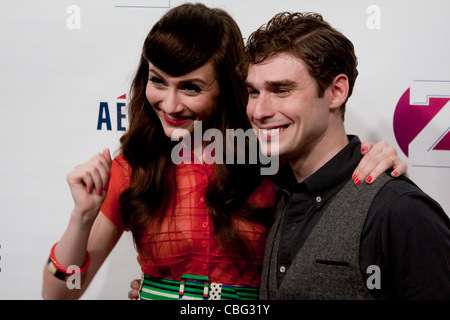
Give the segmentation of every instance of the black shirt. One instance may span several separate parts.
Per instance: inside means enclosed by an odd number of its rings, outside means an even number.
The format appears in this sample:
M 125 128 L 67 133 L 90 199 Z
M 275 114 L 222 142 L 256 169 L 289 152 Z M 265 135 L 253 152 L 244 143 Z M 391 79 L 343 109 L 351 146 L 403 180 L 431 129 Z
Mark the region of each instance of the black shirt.
M 381 273 L 381 287 L 368 290 L 373 297 L 379 299 L 450 299 L 450 219 L 437 202 L 432 199 L 407 178 L 401 177 L 388 182 L 377 194 L 368 212 L 360 243 L 360 270 L 365 283 L 373 271 L 368 272 L 368 266 L 379 266 Z M 278 284 L 280 284 L 294 257 L 327 207 L 332 197 L 348 182 L 361 159 L 359 137 L 349 136 L 349 144 L 321 168 L 303 182 L 298 183 L 289 165 L 285 165 L 274 178 L 274 185 L 287 198 L 279 246 L 278 261 Z

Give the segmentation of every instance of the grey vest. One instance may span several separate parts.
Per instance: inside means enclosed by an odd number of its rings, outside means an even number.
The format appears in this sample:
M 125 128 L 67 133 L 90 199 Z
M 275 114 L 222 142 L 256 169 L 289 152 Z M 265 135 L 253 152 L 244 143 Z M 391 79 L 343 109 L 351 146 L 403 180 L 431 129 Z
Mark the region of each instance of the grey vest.
M 351 179 L 330 201 L 331 202 L 297 254 L 279 287 L 277 285 L 277 260 L 282 218 L 285 204 L 282 198 L 277 205 L 277 216 L 268 237 L 265 254 L 261 284 L 260 298 L 265 299 L 330 300 L 343 300 L 372 299 L 360 272 L 359 259 L 360 238 L 368 211 L 373 199 L 384 184 L 392 179 L 388 174 L 382 174 L 372 185 L 363 183 L 356 187 Z

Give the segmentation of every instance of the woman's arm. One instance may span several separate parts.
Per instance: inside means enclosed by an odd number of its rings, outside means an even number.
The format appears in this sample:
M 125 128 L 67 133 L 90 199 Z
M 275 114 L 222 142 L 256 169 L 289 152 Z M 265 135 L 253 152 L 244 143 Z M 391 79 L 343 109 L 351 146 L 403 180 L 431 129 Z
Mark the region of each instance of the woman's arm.
M 44 268 L 42 295 L 44 299 L 78 299 L 83 294 L 101 266 L 120 238 L 121 234 L 113 223 L 100 212 L 93 225 L 90 232 L 87 244 L 83 245 L 85 239 L 80 235 L 84 232 L 82 229 L 79 235 L 75 235 L 77 228 L 72 228 L 71 224 L 76 225 L 76 218 L 71 217 L 68 228 L 56 246 L 55 251 L 55 257 L 59 264 L 66 268 L 70 265 L 75 265 L 81 268 L 85 264 L 86 251 L 89 251 L 90 261 L 88 269 L 81 276 L 81 282 L 79 288 L 68 285 L 66 281 L 58 279 L 50 273 L 47 262 Z M 60 262 L 62 261 L 71 261 L 69 262 Z
M 47 262 L 44 269 L 43 287 L 42 294 L 44 299 L 73 299 L 81 296 L 99 268 L 119 239 L 121 234 L 114 225 L 102 214 L 98 214 L 105 198 L 109 180 L 112 160 L 108 149 L 104 149 L 103 153 L 95 155 L 88 163 L 77 166 L 67 177 L 68 182 L 74 202 L 74 207 L 66 230 L 54 249 L 53 256 L 59 266 L 65 268 L 76 266 L 81 269 L 87 261 L 86 252 L 89 252 L 90 262 L 87 269 L 81 276 L 81 285 L 76 289 L 71 289 L 67 286 L 67 282 L 56 277 L 50 272 Z

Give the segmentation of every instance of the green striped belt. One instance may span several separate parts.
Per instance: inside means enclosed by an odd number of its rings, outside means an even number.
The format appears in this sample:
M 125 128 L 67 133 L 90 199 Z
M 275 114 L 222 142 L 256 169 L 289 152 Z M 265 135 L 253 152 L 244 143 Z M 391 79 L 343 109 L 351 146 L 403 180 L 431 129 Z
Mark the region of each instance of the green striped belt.
M 259 288 L 240 286 L 233 286 L 215 283 L 210 283 L 208 277 L 193 275 L 183 275 L 179 281 L 170 279 L 152 277 L 144 274 L 141 280 L 140 297 L 141 300 L 257 300 L 259 297 Z

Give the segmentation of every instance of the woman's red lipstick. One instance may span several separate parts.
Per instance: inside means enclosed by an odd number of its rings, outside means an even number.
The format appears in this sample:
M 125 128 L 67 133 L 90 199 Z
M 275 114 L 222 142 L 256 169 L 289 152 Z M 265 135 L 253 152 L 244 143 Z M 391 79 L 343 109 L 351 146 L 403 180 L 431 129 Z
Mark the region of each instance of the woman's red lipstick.
M 165 120 L 169 125 L 174 126 L 181 126 L 185 124 L 187 122 L 192 120 L 191 118 L 187 118 L 182 120 L 176 120 L 169 118 L 169 116 L 164 112 L 162 112 Z

